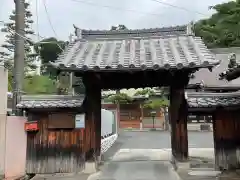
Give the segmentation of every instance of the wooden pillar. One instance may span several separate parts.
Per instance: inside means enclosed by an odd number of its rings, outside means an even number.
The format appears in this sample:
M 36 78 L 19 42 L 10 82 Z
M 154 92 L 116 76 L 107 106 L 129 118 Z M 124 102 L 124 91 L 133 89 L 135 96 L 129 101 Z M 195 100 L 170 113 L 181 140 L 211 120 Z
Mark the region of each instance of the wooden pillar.
M 172 154 L 174 159 L 178 161 L 184 161 L 188 160 L 188 140 L 187 123 L 187 119 L 188 113 L 187 104 L 185 99 L 185 95 L 184 86 L 187 85 L 188 81 L 188 77 L 187 75 L 183 76 L 179 75 L 174 78 L 177 81 L 173 82 L 170 88 L 170 103 L 169 116 L 171 124 L 171 138 Z
M 100 78 L 94 75 L 87 75 L 89 76 L 84 76 L 83 81 L 86 89 L 84 107 L 85 105 L 85 110 L 86 114 L 85 119 L 86 124 L 85 131 L 85 136 L 86 156 L 86 160 L 92 160 L 97 161 L 99 156 L 100 156 L 101 150 L 101 93 Z
M 216 169 L 221 170 L 232 170 L 239 169 L 240 167 L 239 152 L 240 154 L 240 116 L 238 111 L 229 111 L 222 109 L 216 111 L 213 116 L 213 129 L 214 139 L 215 159 L 215 163 Z

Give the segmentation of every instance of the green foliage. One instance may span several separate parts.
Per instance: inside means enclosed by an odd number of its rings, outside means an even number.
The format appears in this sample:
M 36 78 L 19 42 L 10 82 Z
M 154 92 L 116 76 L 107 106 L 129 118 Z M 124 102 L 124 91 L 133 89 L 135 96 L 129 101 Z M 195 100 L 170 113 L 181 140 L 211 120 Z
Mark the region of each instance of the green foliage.
M 6 34 L 5 38 L 6 36 L 5 42 L 2 46 L 3 50 L 4 49 L 1 53 L 0 51 L 0 60 L 5 60 L 3 61 L 10 60 L 11 60 L 11 63 L 13 63 L 13 54 L 15 47 L 15 33 L 14 35 L 15 29 L 15 9 L 12 13 L 9 18 L 9 22 L 4 24 L 4 27 L 0 30 Z M 32 14 L 29 9 L 30 9 L 30 5 L 29 3 L 25 3 L 25 21 L 26 23 L 24 31 L 25 31 L 25 37 L 26 35 L 27 39 L 25 39 L 25 54 L 26 52 L 25 63 L 26 71 L 28 70 L 32 70 L 36 69 L 36 67 L 33 62 L 35 59 L 37 55 L 38 54 L 33 53 L 31 48 L 33 45 L 33 44 L 28 35 L 32 35 L 34 33 L 32 29 L 33 20 L 30 18 L 32 18 Z
M 214 6 L 210 7 L 212 9 L 216 11 L 211 17 L 207 19 L 201 20 L 195 24 L 194 29 L 196 35 L 202 37 L 207 46 L 211 48 L 218 47 L 233 47 L 240 46 L 240 1 L 238 0 L 236 1 L 230 1 L 226 3 L 218 4 Z
M 66 42 L 57 40 L 56 38 L 52 37 L 45 39 L 35 44 L 34 47 L 35 51 L 39 54 L 42 62 L 42 68 L 41 70 L 43 75 L 48 75 L 52 78 L 56 78 L 57 74 L 57 70 L 48 66 L 49 64 L 49 62 L 54 62 L 58 57 L 60 53 L 62 53 L 63 50 L 67 44 Z
M 13 88 L 12 87 L 13 78 L 12 71 L 9 71 L 8 74 L 8 91 L 11 92 L 12 92 Z
M 111 102 L 115 104 L 126 104 L 131 103 L 133 99 L 131 97 L 124 93 L 118 93 L 113 95 L 112 95 L 107 98 L 106 101 Z
M 74 90 L 76 94 L 85 94 L 85 87 L 83 81 L 82 83 L 82 78 L 78 78 L 74 77 L 75 78 L 74 85 Z
M 154 99 L 151 99 L 145 102 L 143 106 L 144 108 L 153 109 L 157 109 L 167 107 L 169 106 L 169 102 L 168 99 L 164 98 L 158 98 Z
M 27 77 L 24 79 L 23 91 L 27 94 L 55 94 L 57 91 L 57 86 L 56 82 L 51 79 L 47 76 L 42 76 L 37 75 L 33 76 Z
M 151 88 L 145 88 L 145 89 L 137 91 L 134 95 L 135 96 L 140 96 L 138 95 L 143 96 L 147 96 L 145 95 L 150 96 L 155 95 L 154 89 L 153 91 Z

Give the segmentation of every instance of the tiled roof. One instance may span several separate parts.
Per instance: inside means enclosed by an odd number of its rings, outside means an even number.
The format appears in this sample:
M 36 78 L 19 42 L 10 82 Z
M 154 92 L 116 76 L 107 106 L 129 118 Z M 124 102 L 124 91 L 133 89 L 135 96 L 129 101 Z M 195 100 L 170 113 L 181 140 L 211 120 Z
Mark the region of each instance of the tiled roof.
M 32 96 L 24 95 L 26 96 L 22 96 L 22 100 L 21 101 L 17 106 L 18 108 L 23 109 L 42 108 L 64 108 L 81 107 L 83 102 L 84 98 L 83 96 L 78 96 L 60 95 L 40 95 Z
M 195 73 L 194 74 L 195 77 L 192 80 L 191 78 L 189 84 L 193 84 L 204 83 L 204 87 L 217 87 L 221 88 L 236 87 L 240 87 L 240 78 L 230 81 L 224 80 L 226 79 L 220 80 L 218 75 L 228 69 L 229 57 L 229 53 L 228 52 L 220 54 L 217 51 L 216 58 L 222 61 L 221 62 L 218 66 L 217 66 L 212 69 L 212 72 L 206 69 L 201 69 Z M 240 59 L 239 54 L 235 54 L 237 55 L 237 60 L 239 61 Z M 214 52 L 214 49 L 210 50 Z M 214 55 L 216 53 L 215 51 Z
M 228 93 L 216 93 L 198 92 L 187 92 L 185 93 L 185 97 L 190 108 L 206 108 L 221 107 L 225 107 L 240 106 L 240 91 L 236 92 Z
M 187 33 L 187 25 L 182 25 L 184 26 L 176 26 L 159 28 L 141 29 L 136 29 L 116 30 L 81 30 L 81 34 L 83 39 L 91 40 L 94 39 L 109 38 L 107 39 L 115 38 L 113 39 L 120 38 L 140 37 L 165 36 L 170 35 L 186 35 Z
M 184 35 L 186 36 L 170 36 L 162 37 L 140 38 L 136 38 L 121 40 L 93 40 L 89 41 L 79 40 L 70 44 L 68 48 L 55 62 L 51 64 L 57 68 L 85 71 L 87 70 L 104 71 L 111 69 L 118 70 L 127 70 L 125 69 L 139 70 L 154 69 L 152 70 L 165 69 L 171 69 L 211 67 L 219 63 L 219 62 L 211 52 L 207 48 L 199 37 Z

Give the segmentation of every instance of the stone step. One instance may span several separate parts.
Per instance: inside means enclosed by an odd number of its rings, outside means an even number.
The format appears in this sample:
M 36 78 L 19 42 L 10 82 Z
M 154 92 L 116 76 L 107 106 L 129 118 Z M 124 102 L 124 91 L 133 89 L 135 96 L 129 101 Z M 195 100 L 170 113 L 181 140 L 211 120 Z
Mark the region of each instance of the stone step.
M 215 168 L 190 168 L 190 171 L 215 171 Z
M 216 170 L 212 171 L 208 171 L 200 170 L 196 170 L 194 171 L 190 171 L 189 170 L 188 175 L 195 176 L 199 176 L 212 177 L 216 177 L 221 174 L 221 171 L 214 171 Z

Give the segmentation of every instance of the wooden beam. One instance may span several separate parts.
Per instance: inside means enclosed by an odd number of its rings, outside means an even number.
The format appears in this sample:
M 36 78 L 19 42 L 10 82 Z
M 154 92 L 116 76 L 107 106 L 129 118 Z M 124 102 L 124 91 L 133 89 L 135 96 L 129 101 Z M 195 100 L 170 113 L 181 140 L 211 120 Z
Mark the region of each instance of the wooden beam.
M 239 169 L 240 167 L 239 151 L 240 149 L 240 122 L 239 120 L 240 116 L 238 111 L 219 110 L 214 113 L 213 118 L 213 130 L 214 138 L 215 160 L 215 164 L 217 169 L 220 170 L 232 170 Z
M 99 156 L 100 156 L 101 146 L 101 90 L 100 81 L 99 77 L 98 77 L 94 75 L 88 75 L 90 76 L 86 76 L 83 78 L 83 82 L 86 88 L 86 93 L 84 107 L 85 105 L 86 115 L 85 120 L 86 124 L 85 131 L 85 144 L 86 142 L 88 148 L 86 149 L 87 153 L 86 156 L 87 160 L 91 160 L 91 159 L 96 161 Z
M 180 75 L 174 75 L 176 81 L 171 83 L 173 84 L 170 87 L 170 104 L 169 115 L 171 126 L 171 138 L 172 154 L 175 160 L 180 161 L 184 161 L 188 160 L 188 139 L 187 126 L 187 122 L 188 110 L 186 101 L 184 95 L 184 88 L 187 84 L 188 80 L 188 76 L 183 74 L 178 74 Z
M 184 97 L 184 88 L 178 88 L 178 89 L 171 87 L 170 90 L 171 95 L 170 96 L 170 109 L 169 114 L 171 125 L 171 136 L 172 154 L 176 160 L 180 161 L 184 161 L 188 159 L 188 144 L 187 123 L 187 106 Z

